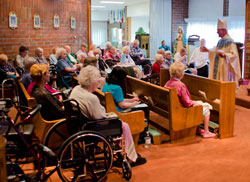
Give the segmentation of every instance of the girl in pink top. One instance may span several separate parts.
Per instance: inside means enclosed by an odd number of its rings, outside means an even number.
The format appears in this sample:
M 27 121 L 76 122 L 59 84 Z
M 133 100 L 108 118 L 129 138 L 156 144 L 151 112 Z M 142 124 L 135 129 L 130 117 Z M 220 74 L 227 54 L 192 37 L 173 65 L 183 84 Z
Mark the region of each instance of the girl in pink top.
M 216 134 L 209 132 L 208 125 L 210 117 L 210 109 L 212 109 L 212 107 L 211 105 L 207 103 L 203 103 L 202 101 L 192 101 L 191 98 L 190 94 L 185 84 L 181 82 L 182 77 L 183 79 L 184 73 L 184 67 L 183 63 L 179 62 L 174 62 L 170 67 L 170 73 L 171 79 L 166 83 L 164 87 L 167 88 L 176 88 L 177 94 L 179 98 L 180 104 L 184 107 L 191 107 L 197 105 L 202 105 L 203 107 L 203 116 L 205 117 L 204 122 L 204 131 L 202 130 L 199 131 L 202 133 L 204 138 L 209 138 L 217 136 L 216 135 Z

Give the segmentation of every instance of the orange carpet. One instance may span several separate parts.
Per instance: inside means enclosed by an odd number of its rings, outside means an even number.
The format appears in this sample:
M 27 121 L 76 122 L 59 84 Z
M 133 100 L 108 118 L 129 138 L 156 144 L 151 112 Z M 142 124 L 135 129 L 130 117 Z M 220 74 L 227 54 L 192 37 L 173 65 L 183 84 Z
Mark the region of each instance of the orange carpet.
M 138 146 L 137 150 L 142 156 L 147 158 L 147 163 L 144 165 L 132 168 L 132 177 L 131 182 L 207 182 L 211 181 L 216 182 L 250 182 L 250 110 L 236 105 L 235 114 L 235 118 L 234 137 L 222 140 L 218 139 L 204 139 L 199 136 L 196 137 L 194 141 L 188 143 L 172 144 L 151 145 L 150 149 L 145 149 L 142 145 Z M 108 176 L 108 182 L 121 182 L 126 181 L 121 176 L 121 170 L 114 167 Z M 56 172 L 49 180 L 55 182 L 60 181 L 60 180 Z

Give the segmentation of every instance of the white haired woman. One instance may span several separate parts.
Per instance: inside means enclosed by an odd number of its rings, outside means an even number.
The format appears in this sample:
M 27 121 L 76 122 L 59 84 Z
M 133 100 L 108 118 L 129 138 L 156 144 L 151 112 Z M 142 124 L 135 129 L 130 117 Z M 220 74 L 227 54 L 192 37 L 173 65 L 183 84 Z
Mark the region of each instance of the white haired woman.
M 71 76 L 71 73 L 76 72 L 74 71 L 80 70 L 81 66 L 78 64 L 72 65 L 68 59 L 67 58 L 67 54 L 65 49 L 63 48 L 58 48 L 56 52 L 56 57 L 58 61 L 58 64 L 57 62 L 58 69 L 63 76 Z
M 47 60 L 44 58 L 43 53 L 43 49 L 39 47 L 35 50 L 35 57 L 34 57 L 37 61 L 38 64 L 48 64 Z
M 69 98 L 75 99 L 79 104 L 82 114 L 86 117 L 90 119 L 95 119 L 93 120 L 99 119 L 106 118 L 106 113 L 105 108 L 101 105 L 99 100 L 97 96 L 92 93 L 93 92 L 97 89 L 100 79 L 100 74 L 99 70 L 95 67 L 90 65 L 87 66 L 82 68 L 78 77 L 78 83 L 81 84 L 75 87 L 74 87 L 71 93 Z M 130 129 L 127 123 L 123 122 L 122 121 L 123 135 L 126 142 L 125 150 L 126 150 L 128 158 L 133 162 L 131 166 L 136 165 L 144 164 L 146 161 L 146 159 L 138 156 L 135 150 L 133 140 Z
M 124 46 L 122 49 L 122 53 L 123 53 L 121 57 L 121 64 L 118 66 L 133 67 L 133 69 L 135 73 L 137 78 L 141 79 L 143 75 L 143 72 L 138 68 L 140 67 L 136 65 L 134 61 L 129 54 L 130 52 L 130 47 L 128 46 Z
M 205 138 L 211 138 L 216 136 L 216 134 L 209 132 L 208 125 L 210 117 L 210 109 L 212 109 L 212 107 L 211 105 L 207 103 L 203 103 L 202 101 L 192 101 L 191 98 L 190 94 L 186 86 L 181 80 L 183 78 L 184 74 L 184 67 L 183 63 L 179 62 L 174 62 L 170 67 L 170 73 L 171 79 L 166 83 L 164 87 L 167 88 L 175 88 L 177 92 L 177 94 L 179 98 L 180 104 L 184 107 L 191 107 L 197 105 L 201 105 L 203 106 L 204 126 L 204 130 L 198 129 L 198 133 L 199 132 L 204 135 L 202 136 Z
M 152 67 L 152 74 L 160 74 L 160 69 L 163 68 L 164 59 L 162 55 L 160 54 L 156 54 L 155 57 L 155 62 Z

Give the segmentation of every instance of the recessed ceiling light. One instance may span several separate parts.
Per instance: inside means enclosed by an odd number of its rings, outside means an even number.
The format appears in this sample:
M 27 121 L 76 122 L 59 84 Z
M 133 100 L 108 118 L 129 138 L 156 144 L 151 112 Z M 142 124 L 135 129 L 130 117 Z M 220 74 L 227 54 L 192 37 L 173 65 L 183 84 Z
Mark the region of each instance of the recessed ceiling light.
M 91 6 L 91 8 L 106 8 L 106 6 Z
M 116 1 L 100 1 L 100 3 L 114 4 L 124 4 L 126 2 Z

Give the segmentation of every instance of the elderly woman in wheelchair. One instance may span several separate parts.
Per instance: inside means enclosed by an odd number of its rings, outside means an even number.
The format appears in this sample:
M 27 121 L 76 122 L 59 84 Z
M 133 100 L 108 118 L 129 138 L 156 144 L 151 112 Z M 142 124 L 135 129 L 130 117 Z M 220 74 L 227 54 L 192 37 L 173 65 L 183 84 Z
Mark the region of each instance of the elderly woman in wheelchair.
M 128 180 L 131 176 L 130 165 L 135 166 L 146 163 L 146 159 L 141 157 L 136 153 L 131 133 L 128 124 L 119 120 L 119 118 L 113 116 L 109 117 L 104 108 L 101 104 L 97 96 L 92 93 L 96 90 L 99 83 L 100 74 L 97 68 L 90 65 L 81 69 L 78 79 L 79 85 L 74 88 L 71 93 L 69 99 L 64 102 L 66 116 L 66 120 L 70 120 L 67 125 L 69 131 L 75 130 L 74 133 L 80 130 L 87 137 L 82 137 L 82 141 L 75 143 L 74 141 L 78 140 L 82 136 L 79 132 L 69 138 L 62 147 L 66 149 L 59 151 L 60 160 L 65 161 L 63 157 L 70 147 L 80 146 L 84 144 L 84 153 L 90 152 L 89 156 L 93 155 L 96 159 L 91 159 L 94 160 L 95 165 L 90 164 L 86 165 L 85 169 L 91 166 L 99 168 L 93 173 L 98 176 L 98 172 L 102 170 L 98 167 L 98 163 L 107 156 L 112 160 L 104 160 L 106 167 L 111 168 L 113 161 L 113 154 L 121 153 L 123 155 L 122 162 L 123 175 Z M 105 177 L 108 171 L 103 175 L 98 178 L 98 180 Z M 66 144 L 72 142 L 67 148 Z M 121 161 L 119 157 L 115 162 Z M 111 155 L 106 151 L 111 151 Z M 128 163 L 126 158 L 128 158 L 130 163 Z M 61 169 L 63 169 L 63 165 L 61 165 Z M 80 116 L 78 111 L 78 110 L 80 110 Z M 95 134 L 91 134 L 92 131 Z M 78 139 L 75 139 L 77 135 Z M 100 141 L 102 137 L 103 141 Z

